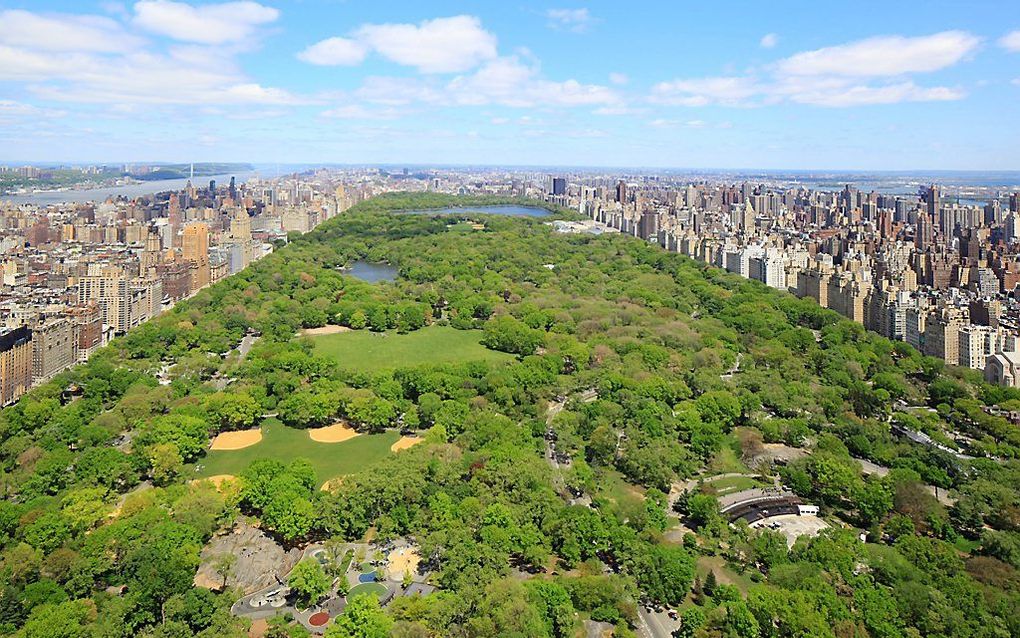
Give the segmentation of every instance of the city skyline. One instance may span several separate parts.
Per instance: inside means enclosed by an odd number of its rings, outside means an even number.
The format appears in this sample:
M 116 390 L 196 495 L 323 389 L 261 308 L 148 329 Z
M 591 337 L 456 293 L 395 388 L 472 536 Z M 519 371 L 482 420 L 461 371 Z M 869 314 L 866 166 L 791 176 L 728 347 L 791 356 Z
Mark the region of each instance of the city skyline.
M 0 15 L 8 27 L 0 38 L 0 141 L 13 161 L 78 163 L 145 160 L 418 165 L 596 166 L 789 170 L 958 171 L 1020 169 L 1015 122 L 1020 119 L 1020 23 L 1006 2 L 883 5 L 880 20 L 865 20 L 874 4 L 824 8 L 802 16 L 793 2 L 776 6 L 654 7 L 655 20 L 648 20 L 648 7 L 621 7 L 608 3 L 528 3 L 497 7 L 451 3 L 368 5 L 330 2 L 192 3 L 146 0 L 133 3 L 1 2 Z

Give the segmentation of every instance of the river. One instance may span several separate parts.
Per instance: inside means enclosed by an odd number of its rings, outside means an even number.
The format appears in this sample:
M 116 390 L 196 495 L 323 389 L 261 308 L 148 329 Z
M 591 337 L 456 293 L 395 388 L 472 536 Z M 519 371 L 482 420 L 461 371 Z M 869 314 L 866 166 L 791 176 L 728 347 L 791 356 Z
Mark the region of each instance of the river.
M 30 203 L 42 206 L 63 203 L 81 203 L 104 200 L 110 196 L 123 196 L 129 198 L 134 198 L 159 192 L 183 190 L 187 186 L 188 178 L 174 178 L 176 179 L 156 180 L 121 186 L 102 187 L 93 189 L 38 192 L 20 195 L 0 195 L 0 201 L 11 202 L 17 204 Z M 197 187 L 206 187 L 210 180 L 215 180 L 218 186 L 227 185 L 232 176 L 236 178 L 236 183 L 240 184 L 252 177 L 258 175 L 257 171 L 238 171 L 240 172 L 215 175 L 195 176 L 191 182 Z

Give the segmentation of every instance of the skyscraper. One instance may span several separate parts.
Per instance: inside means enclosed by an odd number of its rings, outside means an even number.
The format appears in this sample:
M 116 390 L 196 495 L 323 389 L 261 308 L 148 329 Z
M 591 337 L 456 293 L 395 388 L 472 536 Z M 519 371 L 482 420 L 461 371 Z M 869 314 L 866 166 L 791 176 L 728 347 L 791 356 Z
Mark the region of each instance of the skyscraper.
M 926 198 L 928 213 L 933 220 L 937 218 L 941 204 L 941 188 L 937 185 L 932 184 L 928 189 L 926 194 Z
M 184 230 L 183 245 L 183 258 L 190 261 L 201 262 L 208 260 L 209 231 L 208 227 L 205 223 L 198 222 L 189 224 Z
M 626 183 L 621 179 L 616 186 L 616 201 L 624 205 L 627 201 L 627 187 Z
M 562 196 L 566 194 L 566 179 L 561 177 L 555 177 L 552 181 L 552 195 L 557 196 Z
M 183 239 L 182 255 L 185 260 L 191 262 L 191 274 L 188 291 L 193 292 L 202 288 L 209 284 L 211 278 L 208 254 L 209 240 L 209 229 L 205 223 L 197 222 L 188 225 L 184 230 Z

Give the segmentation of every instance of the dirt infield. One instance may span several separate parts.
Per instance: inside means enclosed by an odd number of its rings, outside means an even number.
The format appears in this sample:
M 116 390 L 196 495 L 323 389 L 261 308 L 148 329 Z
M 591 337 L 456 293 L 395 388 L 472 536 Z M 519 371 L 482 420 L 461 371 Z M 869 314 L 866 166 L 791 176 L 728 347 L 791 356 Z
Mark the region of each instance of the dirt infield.
M 308 430 L 309 437 L 314 441 L 322 443 L 336 443 L 350 440 L 360 434 L 344 422 L 338 422 L 332 425 Z
M 217 435 L 213 440 L 210 449 L 213 450 L 236 450 L 245 448 L 259 443 L 262 439 L 262 433 L 260 429 L 223 432 Z
M 410 448 L 424 441 L 424 439 L 419 437 L 414 437 L 404 436 L 390 446 L 391 452 L 398 452 Z
M 326 481 L 321 485 L 320 490 L 327 492 L 339 486 L 343 482 L 343 477 L 335 477 L 337 478 L 330 479 Z
M 220 490 L 225 482 L 237 480 L 236 476 L 229 474 L 222 474 L 218 475 L 215 475 L 200 479 L 196 479 L 189 482 L 192 484 L 198 483 L 202 481 L 209 481 L 215 486 L 218 491 Z
M 405 573 L 416 574 L 421 559 L 417 551 L 413 548 L 408 547 L 404 547 L 395 550 L 390 553 L 388 557 L 387 573 L 390 579 L 399 581 L 403 579 Z
M 316 336 L 333 334 L 351 331 L 352 329 L 346 326 L 332 325 L 321 326 L 323 327 L 302 329 L 299 334 L 303 336 Z

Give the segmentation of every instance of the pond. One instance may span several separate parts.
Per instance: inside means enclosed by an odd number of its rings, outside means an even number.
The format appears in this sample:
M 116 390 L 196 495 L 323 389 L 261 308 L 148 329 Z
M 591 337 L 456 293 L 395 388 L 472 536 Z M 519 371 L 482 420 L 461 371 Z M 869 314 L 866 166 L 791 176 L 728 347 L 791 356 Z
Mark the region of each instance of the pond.
M 383 281 L 394 281 L 398 275 L 398 269 L 391 265 L 383 263 L 376 263 L 360 260 L 355 262 L 343 272 L 343 273 L 370 283 L 377 283 Z
M 436 209 L 403 211 L 407 214 L 447 214 L 480 213 L 506 216 L 529 217 L 546 217 L 552 215 L 550 211 L 544 208 L 533 206 L 509 205 L 494 205 L 490 206 L 472 206 L 440 208 Z

